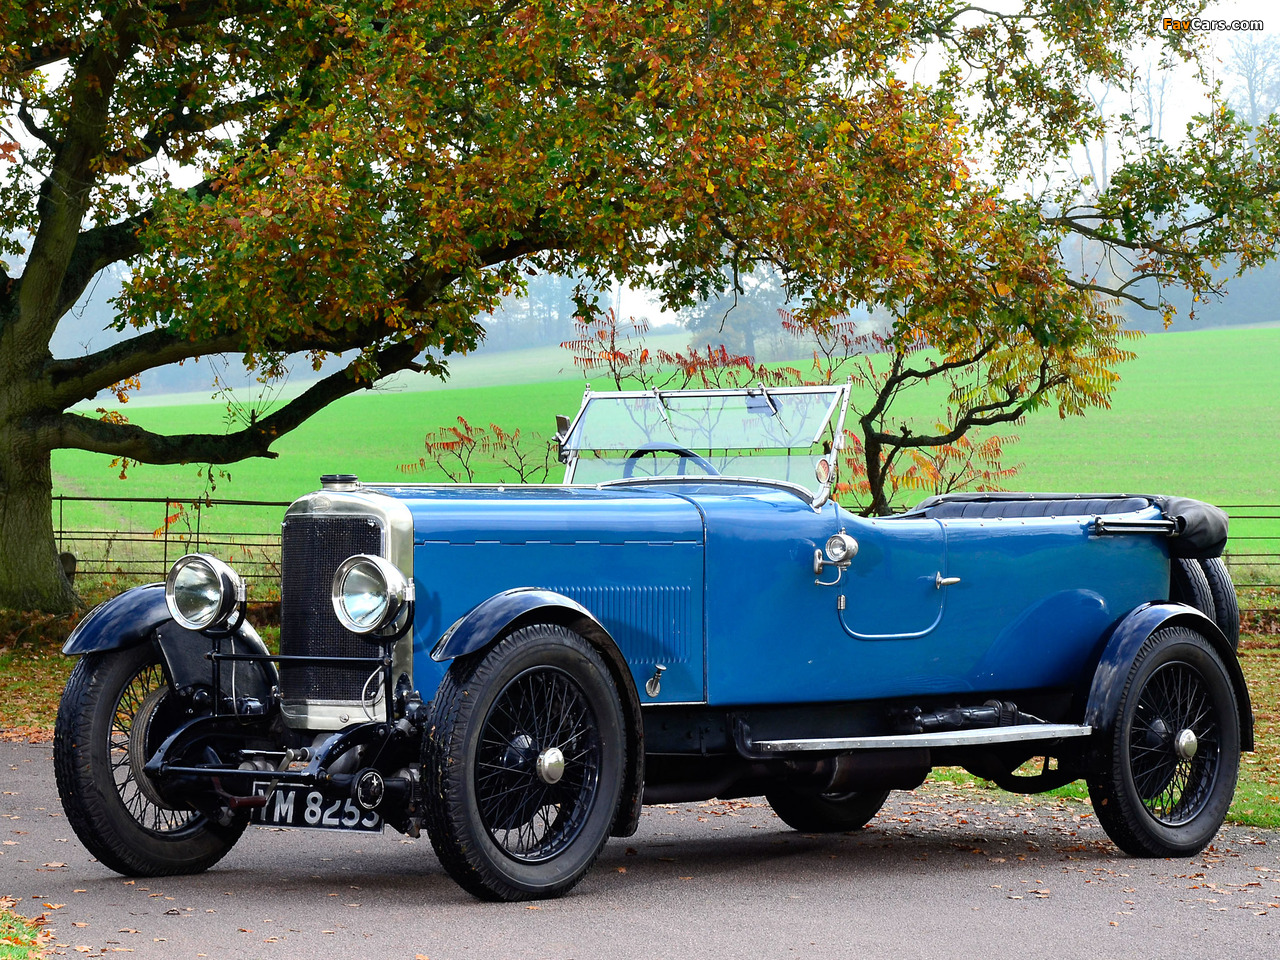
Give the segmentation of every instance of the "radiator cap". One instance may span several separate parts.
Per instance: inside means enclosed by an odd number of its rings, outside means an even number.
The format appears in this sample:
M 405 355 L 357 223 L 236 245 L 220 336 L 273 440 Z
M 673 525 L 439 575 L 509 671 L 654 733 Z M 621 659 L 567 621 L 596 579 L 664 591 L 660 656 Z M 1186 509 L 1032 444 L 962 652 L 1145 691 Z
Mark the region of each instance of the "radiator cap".
M 359 485 L 358 476 L 353 474 L 326 474 L 321 476 L 321 485 L 323 490 L 355 492 Z

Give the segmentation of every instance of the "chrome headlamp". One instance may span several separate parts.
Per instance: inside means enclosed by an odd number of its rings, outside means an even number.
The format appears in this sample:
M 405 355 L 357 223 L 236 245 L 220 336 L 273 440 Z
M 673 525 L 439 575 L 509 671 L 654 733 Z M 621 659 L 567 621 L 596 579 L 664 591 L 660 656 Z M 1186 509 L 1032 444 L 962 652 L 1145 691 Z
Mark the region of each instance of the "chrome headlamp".
M 336 616 L 344 628 L 352 632 L 362 634 L 372 633 L 394 624 L 408 602 L 413 601 L 413 585 L 396 566 L 386 559 L 375 555 L 362 554 L 349 557 L 336 570 L 332 583 L 332 601 Z
M 188 554 L 176 560 L 165 579 L 165 597 L 167 606 L 175 621 L 185 628 L 198 631 L 226 624 L 246 595 L 244 582 L 228 565 L 215 557 L 204 554 Z

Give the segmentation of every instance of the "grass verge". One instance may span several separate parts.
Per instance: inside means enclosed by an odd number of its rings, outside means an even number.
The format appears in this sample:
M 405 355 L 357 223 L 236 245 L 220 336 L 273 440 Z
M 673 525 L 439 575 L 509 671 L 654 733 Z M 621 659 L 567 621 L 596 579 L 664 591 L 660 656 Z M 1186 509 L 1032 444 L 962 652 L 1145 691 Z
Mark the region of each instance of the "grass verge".
M 0 960 L 33 960 L 43 956 L 42 944 L 49 938 L 40 931 L 40 924 L 13 913 L 10 908 L 18 903 L 10 897 L 0 897 Z

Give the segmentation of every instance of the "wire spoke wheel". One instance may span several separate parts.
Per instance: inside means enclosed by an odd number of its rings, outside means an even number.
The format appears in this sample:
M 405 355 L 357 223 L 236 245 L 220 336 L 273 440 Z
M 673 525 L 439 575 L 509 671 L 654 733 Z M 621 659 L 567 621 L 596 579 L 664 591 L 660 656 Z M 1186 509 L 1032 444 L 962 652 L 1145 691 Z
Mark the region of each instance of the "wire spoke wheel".
M 583 690 L 562 669 L 541 667 L 522 672 L 499 693 L 483 726 L 476 766 L 475 789 L 480 816 L 494 841 L 510 858 L 532 863 L 553 858 L 579 835 L 596 792 L 602 749 L 594 716 Z
M 160 665 L 152 663 L 143 666 L 121 691 L 113 713 L 108 739 L 112 778 L 117 792 L 128 813 L 141 828 L 157 835 L 174 833 L 187 828 L 199 815 L 193 810 L 175 808 L 164 801 L 142 769 L 151 752 L 160 744 L 154 736 L 153 722 L 164 709 L 168 689 Z
M 607 841 L 621 794 L 626 761 L 626 731 L 620 695 L 600 655 L 579 635 L 556 624 L 537 624 L 514 631 L 484 651 L 454 661 L 434 699 L 423 750 L 427 829 L 442 865 L 461 886 L 482 899 L 514 900 L 561 895 L 581 880 Z
M 1113 715 L 1102 722 L 1099 767 L 1088 776 L 1090 796 L 1098 819 L 1115 844 L 1133 856 L 1164 857 L 1193 855 L 1207 846 L 1222 825 L 1236 785 L 1241 739 L 1241 717 L 1233 683 L 1219 652 L 1209 640 L 1186 626 L 1165 626 L 1150 635 L 1134 655 Z
M 1208 801 L 1218 768 L 1219 742 L 1218 726 L 1203 678 L 1195 668 L 1185 662 L 1172 662 L 1158 668 L 1144 687 L 1137 703 L 1130 735 L 1130 762 L 1136 791 L 1148 813 L 1159 822 L 1172 826 L 1184 825 L 1201 812 Z
M 229 851 L 248 825 L 243 818 L 220 824 L 194 809 L 164 797 L 143 769 L 148 759 L 184 719 L 184 712 L 168 686 L 156 649 L 148 642 L 134 647 L 82 656 L 71 674 L 59 708 L 54 745 L 55 771 L 59 794 L 70 825 L 89 852 L 112 870 L 130 876 L 158 876 L 201 872 L 214 864 Z

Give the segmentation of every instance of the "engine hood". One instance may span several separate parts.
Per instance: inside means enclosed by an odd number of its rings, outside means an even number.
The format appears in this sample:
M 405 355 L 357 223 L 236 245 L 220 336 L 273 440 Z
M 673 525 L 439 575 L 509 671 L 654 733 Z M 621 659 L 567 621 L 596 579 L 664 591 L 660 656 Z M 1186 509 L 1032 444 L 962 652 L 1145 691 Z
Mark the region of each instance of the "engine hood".
M 631 542 L 704 542 L 704 526 L 701 512 L 684 497 L 658 490 L 631 488 L 597 488 L 588 486 L 474 485 L 425 486 L 363 484 L 361 492 L 393 498 L 407 507 L 412 517 L 414 543 L 492 544 L 565 543 L 621 544 Z

